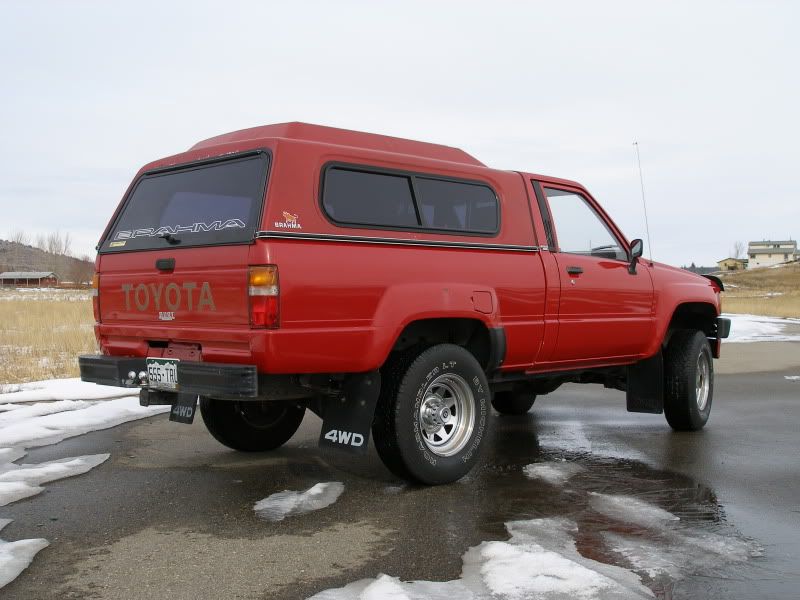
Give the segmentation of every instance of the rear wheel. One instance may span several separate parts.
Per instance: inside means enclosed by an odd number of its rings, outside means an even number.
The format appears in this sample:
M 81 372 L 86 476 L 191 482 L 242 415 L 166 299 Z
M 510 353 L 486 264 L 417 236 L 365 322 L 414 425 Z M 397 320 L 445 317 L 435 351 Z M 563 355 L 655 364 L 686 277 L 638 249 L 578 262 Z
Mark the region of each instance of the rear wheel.
M 381 393 L 372 430 L 376 448 L 385 465 L 398 476 L 427 484 L 441 484 L 456 481 L 468 473 L 478 461 L 490 422 L 488 418 L 490 392 L 485 374 L 474 356 L 462 347 L 450 344 L 440 344 L 415 355 L 411 353 L 394 357 L 384 368 Z
M 713 359 L 708 341 L 704 333 L 696 330 L 678 330 L 672 334 L 665 353 L 665 374 L 664 407 L 665 416 L 670 426 L 675 430 L 688 431 L 695 431 L 703 428 L 709 418 L 713 396 L 714 380 Z
M 524 394 L 512 391 L 501 391 L 494 394 L 492 400 L 492 405 L 498 413 L 505 415 L 523 415 L 529 412 L 533 405 L 536 399 L 536 395 L 532 394 Z
M 273 450 L 281 446 L 289 440 L 299 427 L 305 414 L 305 407 L 290 402 L 278 401 L 232 401 L 209 398 L 200 398 L 200 410 L 204 423 L 213 437 L 227 447 L 241 451 L 252 452 Z

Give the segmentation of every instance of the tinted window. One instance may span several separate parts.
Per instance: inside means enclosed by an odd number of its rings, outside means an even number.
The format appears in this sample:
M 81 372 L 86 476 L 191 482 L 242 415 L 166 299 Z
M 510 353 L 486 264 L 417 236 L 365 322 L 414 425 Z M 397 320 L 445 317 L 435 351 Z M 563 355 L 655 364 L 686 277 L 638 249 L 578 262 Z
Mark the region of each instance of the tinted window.
M 545 188 L 554 225 L 560 252 L 588 255 L 623 260 L 627 260 L 627 252 L 623 250 L 617 238 L 610 232 L 605 223 L 581 195 L 568 191 Z
M 492 189 L 483 184 L 439 179 L 423 175 L 377 172 L 337 166 L 326 169 L 323 187 L 323 208 L 331 219 L 342 224 L 365 225 L 411 229 L 421 228 L 470 233 L 496 233 L 499 225 L 499 210 L 498 201 Z
M 257 226 L 263 201 L 265 179 L 268 162 L 266 154 L 253 157 L 159 174 L 147 175 L 140 180 L 129 197 L 111 233 L 103 242 L 101 251 L 118 251 L 199 245 L 250 242 Z
M 423 227 L 448 230 L 490 233 L 497 231 L 498 223 L 498 203 L 493 191 L 489 188 L 482 185 L 417 177 L 415 182 L 419 197 L 419 204 Z
M 416 227 L 418 223 L 411 186 L 410 178 L 406 176 L 372 173 L 339 168 L 331 168 L 326 171 L 323 202 L 325 210 L 330 217 L 337 222 L 381 226 Z

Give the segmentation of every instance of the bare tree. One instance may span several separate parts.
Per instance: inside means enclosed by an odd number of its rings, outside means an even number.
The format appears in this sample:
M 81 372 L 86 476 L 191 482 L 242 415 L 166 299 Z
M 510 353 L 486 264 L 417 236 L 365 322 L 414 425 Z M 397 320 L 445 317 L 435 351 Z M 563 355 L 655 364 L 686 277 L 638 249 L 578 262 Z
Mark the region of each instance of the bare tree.
M 733 246 L 731 252 L 731 257 L 739 259 L 740 258 L 744 258 L 745 252 L 746 247 L 744 242 L 740 241 L 736 241 Z
M 72 268 L 70 274 L 72 281 L 76 284 L 88 284 L 91 280 L 94 273 L 94 260 L 88 255 L 83 255 L 78 259 L 72 261 Z
M 9 235 L 9 239 L 11 242 L 25 245 L 29 245 L 30 241 L 30 237 L 28 233 L 21 229 L 16 229 L 11 231 Z
M 59 231 L 55 231 L 48 234 L 46 240 L 46 251 L 52 254 L 57 255 L 61 254 L 62 244 L 63 243 L 61 235 Z

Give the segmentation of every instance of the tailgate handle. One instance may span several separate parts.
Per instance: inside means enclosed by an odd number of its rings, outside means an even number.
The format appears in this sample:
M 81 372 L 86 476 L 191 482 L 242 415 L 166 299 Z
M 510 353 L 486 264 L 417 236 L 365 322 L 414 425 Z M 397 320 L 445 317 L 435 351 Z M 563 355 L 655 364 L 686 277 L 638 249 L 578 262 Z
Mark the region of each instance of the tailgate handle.
M 173 271 L 175 267 L 175 258 L 161 258 L 156 260 L 155 265 L 156 269 L 163 271 Z
M 583 270 L 581 267 L 577 266 L 571 266 L 566 269 L 568 274 L 573 275 L 583 274 Z

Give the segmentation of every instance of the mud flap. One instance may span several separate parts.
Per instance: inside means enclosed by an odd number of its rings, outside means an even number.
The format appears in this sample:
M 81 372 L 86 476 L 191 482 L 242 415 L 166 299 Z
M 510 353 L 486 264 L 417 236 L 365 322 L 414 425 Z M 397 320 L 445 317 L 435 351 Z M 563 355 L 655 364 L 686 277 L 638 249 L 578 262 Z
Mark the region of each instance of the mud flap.
M 198 396 L 197 394 L 179 392 L 175 400 L 172 404 L 169 419 L 171 421 L 186 424 L 192 424 L 196 412 Z
M 323 422 L 319 440 L 320 447 L 326 447 L 357 454 L 367 453 L 369 436 L 376 406 L 380 391 L 381 379 L 379 370 L 366 373 L 349 375 L 343 383 L 342 392 L 338 397 L 327 400 L 323 406 Z
M 627 368 L 627 382 L 626 393 L 627 411 L 634 412 L 659 414 L 663 412 L 664 379 L 663 353 L 659 350 L 657 354 L 650 358 L 639 362 Z

